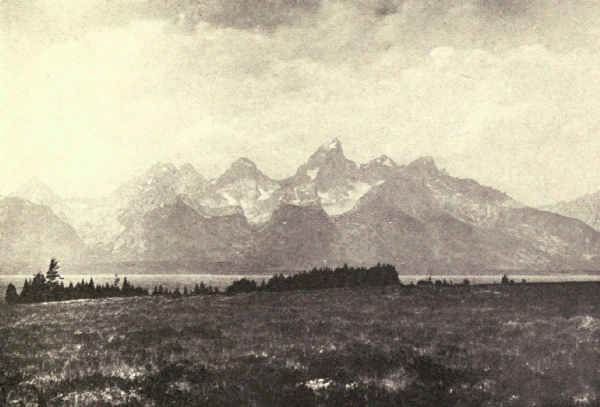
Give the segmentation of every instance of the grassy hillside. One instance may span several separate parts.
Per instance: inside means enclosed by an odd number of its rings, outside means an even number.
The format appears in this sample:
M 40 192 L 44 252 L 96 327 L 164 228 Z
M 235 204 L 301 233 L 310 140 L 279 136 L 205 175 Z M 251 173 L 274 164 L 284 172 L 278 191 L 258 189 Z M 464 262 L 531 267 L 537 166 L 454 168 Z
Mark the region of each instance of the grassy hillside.
M 29 405 L 64 406 L 120 405 L 291 406 L 551 406 L 598 405 L 595 399 L 600 396 L 600 285 L 595 283 L 561 283 L 432 288 L 396 287 L 251 294 L 173 299 L 161 297 L 122 298 L 0 307 L 0 398 Z

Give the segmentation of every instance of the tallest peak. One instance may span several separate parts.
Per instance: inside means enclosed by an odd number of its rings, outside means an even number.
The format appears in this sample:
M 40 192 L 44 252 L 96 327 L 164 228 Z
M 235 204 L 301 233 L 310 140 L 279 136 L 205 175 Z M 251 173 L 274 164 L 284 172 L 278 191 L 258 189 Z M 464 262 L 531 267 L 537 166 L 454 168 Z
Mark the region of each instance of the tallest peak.
M 315 153 L 310 157 L 309 162 L 314 164 L 315 161 L 320 162 L 324 160 L 345 158 L 342 148 L 342 144 L 338 138 L 335 138 L 321 145 Z
M 334 150 L 339 151 L 337 150 L 341 150 L 342 146 L 340 140 L 337 138 L 335 138 L 330 141 L 324 144 L 320 147 L 320 150 L 329 151 Z

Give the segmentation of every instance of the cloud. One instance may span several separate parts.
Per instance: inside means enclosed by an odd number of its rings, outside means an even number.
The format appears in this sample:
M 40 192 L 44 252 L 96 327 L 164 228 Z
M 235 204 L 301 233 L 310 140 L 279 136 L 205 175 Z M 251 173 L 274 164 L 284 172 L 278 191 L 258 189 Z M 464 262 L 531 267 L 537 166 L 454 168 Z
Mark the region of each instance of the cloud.
M 363 162 L 383 152 L 401 163 L 422 155 L 438 155 L 453 174 L 472 177 L 506 191 L 525 202 L 536 204 L 575 196 L 598 188 L 592 173 L 597 173 L 600 96 L 598 32 L 590 22 L 598 13 L 599 5 L 587 1 L 568 6 L 546 1 L 514 2 L 474 0 L 465 2 L 369 0 L 272 1 L 259 8 L 255 2 L 183 2 L 164 8 L 151 4 L 87 0 L 80 4 L 31 0 L 33 10 L 12 7 L 11 26 L 0 33 L 7 46 L 0 53 L 0 76 L 8 103 L 0 111 L 0 170 L 6 194 L 25 178 L 37 174 L 64 195 L 92 195 L 108 191 L 136 171 L 157 161 L 191 162 L 209 177 L 219 175 L 237 156 L 250 156 L 272 177 L 287 177 L 321 142 L 339 136 L 349 157 Z M 549 6 L 568 13 L 560 21 Z M 57 34 L 39 41 L 45 32 Z M 175 29 L 187 18 L 185 29 Z M 5 0 L 1 7 L 17 3 Z

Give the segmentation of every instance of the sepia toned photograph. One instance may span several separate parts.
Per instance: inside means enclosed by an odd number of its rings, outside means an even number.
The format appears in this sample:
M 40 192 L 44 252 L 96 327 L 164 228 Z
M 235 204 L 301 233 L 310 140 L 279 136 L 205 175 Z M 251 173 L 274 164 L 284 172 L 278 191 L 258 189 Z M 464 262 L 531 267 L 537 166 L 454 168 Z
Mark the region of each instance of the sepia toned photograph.
M 0 407 L 118 406 L 139 407 L 600 407 L 600 1 L 589 0 L 0 0 Z

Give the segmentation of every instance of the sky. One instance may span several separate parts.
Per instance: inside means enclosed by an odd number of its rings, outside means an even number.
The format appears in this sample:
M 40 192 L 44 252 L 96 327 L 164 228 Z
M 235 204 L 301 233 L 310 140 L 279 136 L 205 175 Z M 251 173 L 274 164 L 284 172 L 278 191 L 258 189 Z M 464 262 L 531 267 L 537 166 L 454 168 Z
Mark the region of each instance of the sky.
M 289 176 L 320 145 L 337 136 L 349 158 L 362 163 L 384 153 L 402 164 L 422 156 L 431 156 L 452 175 L 471 178 L 505 192 L 525 204 L 537 206 L 600 191 L 600 27 L 600 1 L 514 0 L 83 0 L 0 0 L 0 194 L 8 194 L 33 176 L 39 178 L 62 196 L 100 196 L 156 162 L 191 163 L 206 177 L 216 177 L 240 156 L 248 157 L 273 179 Z

